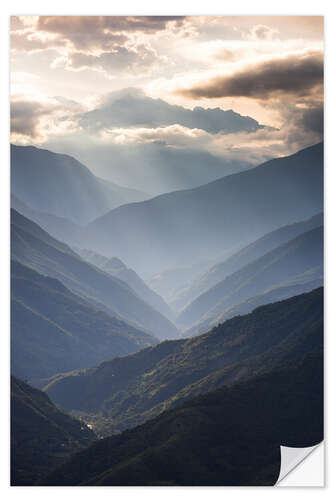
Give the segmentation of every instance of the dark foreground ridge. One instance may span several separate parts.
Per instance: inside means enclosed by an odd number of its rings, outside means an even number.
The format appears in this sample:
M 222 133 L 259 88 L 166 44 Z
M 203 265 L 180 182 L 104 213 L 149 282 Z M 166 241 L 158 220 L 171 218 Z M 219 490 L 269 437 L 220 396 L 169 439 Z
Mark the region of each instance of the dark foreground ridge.
M 76 455 L 40 484 L 46 485 L 145 486 L 160 485 L 203 486 L 214 485 L 225 486 L 260 485 L 265 486 L 275 484 L 280 472 L 280 445 L 302 447 L 311 446 L 321 441 L 323 434 L 323 380 L 322 349 L 313 351 L 304 357 L 298 358 L 281 369 L 271 371 L 255 378 L 229 386 L 191 400 L 179 408 L 165 413 L 141 426 L 112 437 L 101 440 Z
M 53 404 L 45 393 L 33 388 L 18 378 L 12 376 L 11 381 L 11 485 L 20 486 L 32 485 L 57 466 L 64 462 L 71 454 L 86 446 L 95 439 L 94 433 L 83 423 L 62 412 Z
M 319 288 L 310 292 L 279 302 L 260 307 L 249 314 L 231 319 L 200 336 L 182 340 L 166 341 L 127 356 L 115 358 L 89 370 L 61 375 L 50 382 L 46 389 L 53 401 L 66 410 L 75 410 L 88 413 L 87 422 L 92 423 L 98 433 L 105 436 L 136 426 L 171 408 L 177 403 L 245 378 L 251 377 L 292 362 L 294 358 L 304 355 L 315 348 L 321 348 L 323 341 L 323 289 Z

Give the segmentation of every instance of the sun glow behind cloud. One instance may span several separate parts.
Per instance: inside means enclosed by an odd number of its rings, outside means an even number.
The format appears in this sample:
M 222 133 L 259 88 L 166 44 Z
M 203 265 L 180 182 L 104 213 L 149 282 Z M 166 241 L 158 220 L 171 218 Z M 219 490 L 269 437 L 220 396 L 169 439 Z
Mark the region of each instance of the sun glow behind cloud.
M 219 108 L 225 110 L 231 109 L 245 116 L 250 116 L 267 127 L 253 131 L 244 131 L 211 133 L 199 128 L 190 128 L 176 121 L 167 124 L 155 123 L 150 126 L 106 126 L 96 130 L 87 143 L 109 142 L 115 145 L 161 143 L 168 147 L 202 149 L 219 156 L 236 154 L 255 162 L 264 157 L 288 153 L 320 140 L 322 132 L 322 113 L 323 19 L 319 17 L 293 16 L 196 17 L 168 16 L 142 17 L 60 16 L 12 17 L 12 60 L 12 141 L 19 143 L 45 144 L 72 140 L 74 155 L 77 142 L 85 139 L 92 131 L 87 129 L 80 118 L 83 113 L 97 109 L 98 103 L 111 93 L 129 87 L 140 89 L 143 94 L 190 110 L 198 106 L 206 109 Z

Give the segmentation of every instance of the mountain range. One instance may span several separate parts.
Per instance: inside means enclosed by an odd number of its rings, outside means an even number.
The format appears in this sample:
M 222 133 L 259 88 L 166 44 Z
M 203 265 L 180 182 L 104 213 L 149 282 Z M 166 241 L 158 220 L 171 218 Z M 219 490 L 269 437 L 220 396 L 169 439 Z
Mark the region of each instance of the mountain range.
M 139 296 L 159 312 L 169 318 L 174 317 L 173 313 L 165 301 L 146 284 L 133 269 L 128 268 L 119 258 L 115 257 L 108 258 L 90 250 L 79 249 L 75 249 L 82 257 L 110 275 L 118 278 L 128 284 L 137 294 Z
M 97 438 L 94 434 L 85 424 L 62 412 L 52 403 L 46 394 L 30 386 L 16 377 L 11 377 L 11 486 L 31 486 L 40 480 L 43 476 L 68 459 L 71 454 L 85 447 Z
M 81 258 L 68 246 L 52 237 L 37 225 L 14 210 L 11 210 L 11 248 L 12 258 L 40 273 L 59 280 L 68 288 L 76 294 L 91 302 L 107 312 L 110 316 L 115 316 L 159 338 L 168 338 L 178 336 L 178 331 L 172 323 L 138 296 L 126 283 L 104 272 Z
M 195 299 L 230 275 L 274 249 L 310 230 L 323 225 L 323 213 L 320 213 L 307 220 L 284 226 L 276 230 L 265 235 L 247 246 L 232 254 L 229 258 L 225 258 L 214 265 L 191 282 L 177 293 L 175 298 L 171 302 L 172 307 L 177 310 L 181 310 Z
M 55 238 L 61 241 L 63 241 L 69 244 L 75 244 L 81 236 L 82 226 L 65 217 L 61 217 L 51 214 L 43 212 L 40 212 L 29 207 L 15 196 L 16 195 L 11 194 L 11 208 L 15 210 L 37 224 Z
M 322 347 L 323 339 L 323 289 L 319 288 L 308 293 L 257 308 L 250 314 L 233 318 L 202 335 L 188 339 L 165 341 L 128 356 L 113 359 L 90 369 L 77 372 L 71 372 L 55 377 L 44 384 L 44 388 L 55 403 L 66 410 L 73 410 L 86 413 L 86 420 L 94 427 L 98 434 L 107 435 L 133 427 L 190 398 L 216 389 L 220 387 L 283 365 L 293 358 Z
M 208 316 L 212 319 L 231 307 L 265 291 L 282 284 L 287 284 L 291 279 L 317 268 L 317 277 L 323 274 L 323 227 L 321 226 L 304 233 L 258 258 L 231 274 L 198 297 L 181 312 L 177 319 L 178 325 L 189 326 L 201 320 L 205 320 Z
M 11 145 L 11 193 L 32 210 L 68 219 L 79 224 L 86 223 L 116 207 L 128 202 L 139 201 L 148 198 L 147 194 L 135 190 L 122 187 L 103 179 L 97 177 L 86 167 L 71 156 L 56 153 L 31 146 L 19 146 Z
M 78 453 L 39 483 L 43 485 L 74 486 L 266 486 L 275 484 L 279 476 L 281 460 L 280 445 L 292 447 L 308 447 L 319 443 L 323 437 L 323 362 L 321 349 L 314 349 L 304 356 L 300 356 L 278 369 L 270 369 L 259 376 L 249 378 L 192 399 L 181 406 L 166 412 L 140 426 L 119 435 L 100 440 Z
M 191 151 L 171 151 L 163 145 L 128 146 L 125 165 L 114 156 L 95 156 L 92 171 L 70 156 L 28 146 L 11 146 L 11 447 L 11 485 L 140 485 L 144 486 L 275 485 L 280 471 L 280 446 L 310 447 L 323 440 L 323 143 L 319 143 L 287 157 L 276 158 L 256 167 L 232 163 L 228 169 L 207 160 L 207 154 L 195 152 L 193 166 Z M 258 122 L 234 113 L 200 108 L 189 110 L 130 91 L 110 94 L 94 112 L 78 115 L 85 129 L 102 127 L 158 124 L 168 126 L 176 116 L 184 127 L 195 128 L 197 122 L 211 134 L 242 128 L 251 131 L 262 127 Z M 143 192 L 121 187 L 92 173 L 105 171 L 114 180 L 129 178 Z M 141 161 L 142 149 L 148 148 L 145 166 Z
M 283 226 L 304 220 L 323 210 L 323 144 L 319 143 L 288 157 L 275 159 L 247 171 L 224 177 L 209 184 L 190 190 L 169 193 L 138 203 L 124 205 L 113 210 L 87 225 L 83 232 L 84 240 L 90 242 L 90 248 L 107 256 L 118 256 L 140 274 L 159 272 L 171 268 L 189 266 L 200 260 L 214 258 L 234 248 L 238 249 Z
M 112 357 L 131 353 L 158 342 L 156 338 L 108 314 L 81 297 L 73 293 L 58 280 L 41 274 L 30 268 L 12 260 L 11 271 L 11 373 L 23 379 L 45 378 L 68 370 L 87 368 Z
M 279 301 L 308 292 L 316 288 L 323 286 L 323 279 L 322 268 L 314 268 L 303 275 L 297 276 L 294 280 L 288 281 L 286 285 L 280 285 L 270 288 L 262 293 L 253 296 L 237 304 L 226 309 L 222 306 L 223 312 L 218 313 L 214 310 L 210 316 L 209 312 L 205 317 L 183 332 L 183 337 L 190 337 L 204 333 L 217 325 L 222 323 L 227 320 L 240 315 L 244 315 L 249 313 L 260 306 Z M 300 283 L 297 282 L 299 279 Z

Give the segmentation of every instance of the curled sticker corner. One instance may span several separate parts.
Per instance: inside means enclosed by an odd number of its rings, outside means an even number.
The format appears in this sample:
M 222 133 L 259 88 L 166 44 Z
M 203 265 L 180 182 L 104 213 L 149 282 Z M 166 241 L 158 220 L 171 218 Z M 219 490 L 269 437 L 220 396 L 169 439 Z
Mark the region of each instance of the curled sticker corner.
M 293 470 L 310 454 L 321 444 L 319 443 L 313 446 L 307 447 L 298 448 L 300 447 L 294 447 L 280 446 L 281 456 L 281 460 L 280 473 L 276 485 L 278 484 Z

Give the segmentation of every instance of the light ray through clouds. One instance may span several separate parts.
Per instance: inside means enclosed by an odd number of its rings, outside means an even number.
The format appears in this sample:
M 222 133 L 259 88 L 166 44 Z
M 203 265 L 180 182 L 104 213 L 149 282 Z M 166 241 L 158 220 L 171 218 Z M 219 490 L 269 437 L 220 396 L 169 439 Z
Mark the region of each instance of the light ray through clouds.
M 214 17 L 156 16 L 103 17 L 99 16 L 28 16 L 11 18 L 12 116 L 12 141 L 17 144 L 34 144 L 78 155 L 92 170 L 97 167 L 89 160 L 100 147 L 122 156 L 129 145 L 144 148 L 153 144 L 162 150 L 166 148 L 205 152 L 213 157 L 255 164 L 274 156 L 285 155 L 321 140 L 323 116 L 323 18 L 303 16 L 218 16 Z

